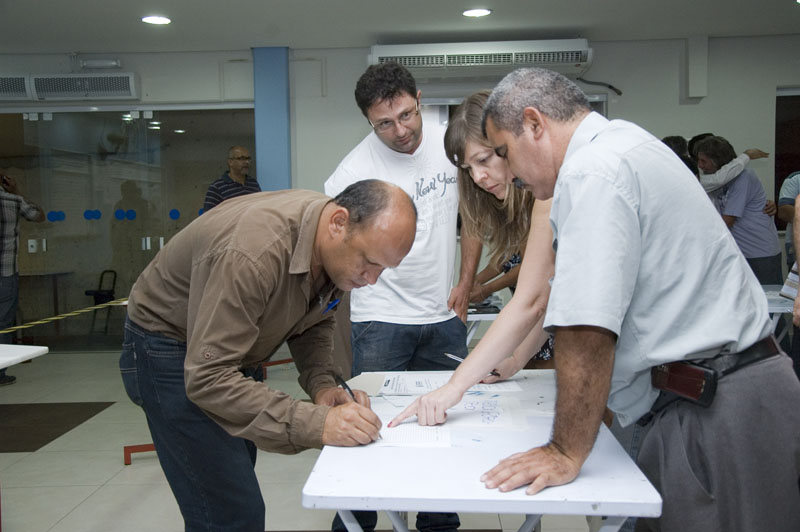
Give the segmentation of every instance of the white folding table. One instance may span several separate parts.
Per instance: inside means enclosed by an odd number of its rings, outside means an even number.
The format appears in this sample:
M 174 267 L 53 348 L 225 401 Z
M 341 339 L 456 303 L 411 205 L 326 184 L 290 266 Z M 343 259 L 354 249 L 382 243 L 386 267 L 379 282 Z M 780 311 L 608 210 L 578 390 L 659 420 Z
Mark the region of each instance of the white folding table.
M 398 512 L 418 511 L 523 514 L 527 517 L 520 530 L 532 531 L 543 514 L 567 514 L 604 517 L 597 530 L 608 532 L 617 531 L 628 516 L 660 516 L 662 498 L 606 428 L 602 426 L 593 450 L 576 480 L 567 485 L 548 488 L 533 496 L 526 495 L 523 488 L 504 493 L 485 487 L 479 477 L 509 455 L 547 443 L 551 432 L 555 382 L 552 370 L 523 370 L 514 378 L 523 391 L 483 392 L 485 397 L 502 397 L 514 421 L 512 426 L 470 426 L 456 429 L 455 416 L 469 413 L 450 413 L 448 423 L 452 424 L 450 445 L 446 447 L 394 447 L 373 444 L 359 447 L 324 447 L 304 487 L 302 500 L 304 507 L 338 510 L 350 532 L 361 530 L 349 510 L 385 510 L 397 531 L 408 531 Z M 472 401 L 481 396 L 469 391 L 463 400 Z M 375 397 L 372 404 L 398 399 Z M 381 433 L 393 430 L 384 426 Z M 417 423 L 414 417 L 405 423 Z M 423 377 L 423 372 L 412 372 Z
M 0 344 L 0 370 L 8 367 L 37 357 L 48 353 L 48 347 L 44 346 L 40 346 L 16 344 Z

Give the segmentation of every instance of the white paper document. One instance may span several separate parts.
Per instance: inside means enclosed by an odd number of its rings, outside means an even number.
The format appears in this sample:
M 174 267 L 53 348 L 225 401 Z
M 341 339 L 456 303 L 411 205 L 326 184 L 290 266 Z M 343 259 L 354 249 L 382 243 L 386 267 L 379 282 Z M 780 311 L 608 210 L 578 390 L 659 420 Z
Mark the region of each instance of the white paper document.
M 431 373 L 402 373 L 384 376 L 384 381 L 379 391 L 379 395 L 423 395 L 441 387 L 446 384 L 452 374 L 451 372 L 433 372 Z M 517 382 L 511 380 L 490 384 L 477 384 L 471 387 L 468 391 L 497 392 L 508 392 L 521 391 L 521 388 Z

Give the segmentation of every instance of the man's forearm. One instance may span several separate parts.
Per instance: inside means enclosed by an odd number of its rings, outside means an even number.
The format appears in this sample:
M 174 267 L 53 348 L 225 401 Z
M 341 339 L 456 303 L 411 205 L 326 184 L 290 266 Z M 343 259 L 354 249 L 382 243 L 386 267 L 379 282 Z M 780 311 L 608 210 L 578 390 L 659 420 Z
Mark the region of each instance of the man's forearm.
M 481 240 L 475 237 L 462 234 L 461 239 L 461 262 L 459 279 L 458 284 L 464 283 L 471 287 L 474 281 L 481 253 L 482 245 Z
M 556 350 L 554 355 L 557 383 L 556 413 L 551 443 L 563 453 L 581 465 L 588 456 L 594 444 L 605 409 L 608 398 L 613 367 L 616 336 L 608 330 L 595 327 L 580 326 L 558 328 L 555 337 Z

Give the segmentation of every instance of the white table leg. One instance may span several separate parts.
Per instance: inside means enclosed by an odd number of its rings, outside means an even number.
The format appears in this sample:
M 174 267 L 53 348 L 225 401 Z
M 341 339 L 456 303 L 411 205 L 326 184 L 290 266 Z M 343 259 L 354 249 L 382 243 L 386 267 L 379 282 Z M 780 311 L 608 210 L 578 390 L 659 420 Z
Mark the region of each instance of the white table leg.
M 527 514 L 525 520 L 517 532 L 533 532 L 534 530 L 541 531 L 540 525 L 541 515 L 535 515 Z
M 788 323 L 785 323 L 783 328 L 781 331 L 777 331 L 779 320 L 783 314 L 779 313 L 776 313 L 771 316 L 773 333 L 775 336 L 778 343 L 782 342 L 781 341 L 787 333 L 791 324 L 791 315 L 789 312 L 789 318 Z
M 469 321 L 467 325 L 467 329 L 466 342 L 468 346 L 475 334 L 481 322 L 479 321 Z
M 355 518 L 351 511 L 347 510 L 338 510 L 338 513 L 343 523 L 349 532 L 364 532 Z
M 407 524 L 407 514 L 404 512 L 388 511 L 387 509 L 386 513 L 392 523 L 394 530 L 398 532 L 409 532 Z
M 618 532 L 619 530 L 627 519 L 627 517 L 619 516 L 608 516 L 604 517 L 598 516 L 587 516 L 587 521 L 589 525 L 589 532 Z

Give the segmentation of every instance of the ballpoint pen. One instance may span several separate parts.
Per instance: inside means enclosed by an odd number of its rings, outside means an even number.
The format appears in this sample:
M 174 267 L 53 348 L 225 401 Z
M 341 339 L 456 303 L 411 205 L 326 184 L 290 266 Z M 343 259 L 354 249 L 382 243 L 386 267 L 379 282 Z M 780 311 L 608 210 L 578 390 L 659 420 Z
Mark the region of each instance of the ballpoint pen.
M 350 396 L 353 400 L 357 402 L 356 398 L 352 390 L 343 378 L 339 375 L 334 375 L 335 382 L 345 390 Z
M 357 402 L 354 393 L 344 379 L 339 375 L 334 375 L 335 382 L 345 390 L 355 402 Z M 378 439 L 383 439 L 381 434 L 379 431 Z
M 459 362 L 464 362 L 464 359 L 455 355 L 448 353 L 445 352 L 444 355 L 449 358 Z M 490 375 L 498 377 L 500 377 L 500 374 L 494 369 L 490 370 Z

